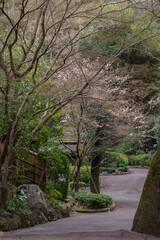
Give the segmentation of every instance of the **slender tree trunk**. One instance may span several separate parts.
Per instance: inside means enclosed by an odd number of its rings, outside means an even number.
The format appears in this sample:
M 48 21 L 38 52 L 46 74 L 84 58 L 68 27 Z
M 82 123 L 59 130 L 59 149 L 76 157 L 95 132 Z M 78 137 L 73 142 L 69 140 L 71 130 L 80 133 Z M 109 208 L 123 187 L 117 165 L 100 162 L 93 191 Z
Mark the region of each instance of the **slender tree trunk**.
M 2 144 L 0 145 L 4 147 L 1 147 L 1 151 L 0 156 L 0 171 L 1 169 L 3 164 L 8 153 L 8 149 L 10 138 L 10 136 L 12 128 L 12 122 L 10 122 L 8 128 L 7 133 L 5 139 L 3 143 L 0 143 Z
M 144 186 L 139 204 L 138 208 L 135 215 L 132 228 L 132 231 L 159 236 L 160 236 L 160 145 L 159 145 L 156 153 L 152 161 Z
M 9 159 L 7 156 L 3 165 L 2 181 L 1 182 L 1 207 L 3 210 L 6 206 L 7 197 L 8 193 L 8 183 L 7 185 L 8 177 L 9 163 Z
M 91 192 L 94 193 L 98 193 L 96 192 L 100 193 L 99 180 L 99 170 L 102 157 L 101 154 L 98 154 L 93 160 L 91 164 L 91 173 L 92 179 L 90 183 L 91 187 Z
M 80 170 L 82 162 L 81 158 L 80 160 L 79 158 L 79 164 L 78 162 L 77 169 L 75 179 L 75 185 L 74 183 L 75 192 L 78 192 L 79 190 L 79 184 Z
M 7 197 L 8 193 L 8 181 L 9 169 L 9 165 L 12 158 L 13 150 L 13 137 L 10 138 L 10 143 L 8 147 L 8 151 L 6 153 L 5 160 L 3 166 L 2 176 L 1 185 L 1 207 L 3 210 L 6 206 Z

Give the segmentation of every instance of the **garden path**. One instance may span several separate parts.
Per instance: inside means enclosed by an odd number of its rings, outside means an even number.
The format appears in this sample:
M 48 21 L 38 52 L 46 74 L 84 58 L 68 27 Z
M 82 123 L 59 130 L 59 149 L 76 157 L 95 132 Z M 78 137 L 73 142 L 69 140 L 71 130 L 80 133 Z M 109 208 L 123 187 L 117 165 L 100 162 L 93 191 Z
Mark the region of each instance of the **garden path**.
M 68 239 L 79 240 L 81 239 L 86 240 L 116 240 L 120 239 L 127 240 L 146 240 L 160 239 L 160 238 L 156 238 L 133 233 L 130 232 L 131 227 L 134 216 L 140 197 L 143 186 L 148 170 L 146 169 L 137 169 L 133 168 L 130 170 L 130 174 L 113 176 L 102 176 L 102 183 L 107 185 L 107 187 L 101 189 L 101 193 L 111 195 L 113 199 L 117 204 L 117 208 L 113 212 L 101 213 L 74 213 L 70 218 L 66 218 L 33 227 L 32 228 L 16 230 L 5 234 L 3 240 L 19 240 L 17 239 L 26 240 L 70 240 Z

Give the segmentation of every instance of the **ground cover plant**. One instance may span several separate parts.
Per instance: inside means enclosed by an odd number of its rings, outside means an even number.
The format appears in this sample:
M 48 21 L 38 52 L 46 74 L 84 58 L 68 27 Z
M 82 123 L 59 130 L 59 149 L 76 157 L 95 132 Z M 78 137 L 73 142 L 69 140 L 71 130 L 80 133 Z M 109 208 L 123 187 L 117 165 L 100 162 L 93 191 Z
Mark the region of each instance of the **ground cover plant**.
M 112 204 L 112 198 L 110 196 L 99 194 L 90 193 L 82 192 L 70 192 L 70 195 L 73 196 L 73 197 L 80 205 L 81 206 L 85 208 L 94 209 L 105 208 Z

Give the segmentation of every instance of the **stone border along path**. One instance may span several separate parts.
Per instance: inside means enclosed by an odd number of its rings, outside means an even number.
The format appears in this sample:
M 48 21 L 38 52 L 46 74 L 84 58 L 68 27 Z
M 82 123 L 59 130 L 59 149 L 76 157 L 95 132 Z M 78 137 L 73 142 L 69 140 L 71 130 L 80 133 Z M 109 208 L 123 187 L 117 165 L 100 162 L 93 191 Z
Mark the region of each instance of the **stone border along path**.
M 7 233 L 4 234 L 3 240 L 69 240 L 116 240 L 120 239 L 127 240 L 160 240 L 160 238 L 157 238 L 140 234 L 134 233 L 130 231 L 135 212 L 138 204 L 143 186 L 148 170 L 146 169 L 136 169 L 132 168 L 130 171 L 130 174 L 113 176 L 101 176 L 102 183 L 107 185 L 108 187 L 101 189 L 101 193 L 104 194 L 110 195 L 117 204 L 117 208 L 113 211 L 102 213 L 73 213 L 71 217 L 67 218 L 61 219 L 57 221 L 35 226 L 31 228 L 18 230 Z

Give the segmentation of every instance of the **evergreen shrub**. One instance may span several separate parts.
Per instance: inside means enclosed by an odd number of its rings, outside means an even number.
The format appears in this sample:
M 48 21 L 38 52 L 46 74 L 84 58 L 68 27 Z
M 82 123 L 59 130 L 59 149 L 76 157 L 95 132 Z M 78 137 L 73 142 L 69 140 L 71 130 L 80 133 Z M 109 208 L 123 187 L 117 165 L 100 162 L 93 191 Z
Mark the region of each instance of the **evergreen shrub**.
M 115 152 L 111 152 L 107 151 L 105 153 L 105 157 L 102 162 L 101 164 L 100 171 L 101 172 L 103 172 L 114 173 L 116 169 L 117 169 L 122 172 L 127 172 L 129 168 L 128 167 L 128 157 L 126 155 L 119 153 Z
M 110 166 L 112 165 L 116 167 L 120 167 L 127 166 L 128 164 L 128 157 L 126 155 L 119 153 L 115 152 L 111 152 L 107 151 L 105 153 L 105 157 L 102 162 L 101 166 L 106 167 Z
M 70 194 L 74 199 L 78 201 L 81 206 L 85 208 L 86 207 L 90 209 L 94 209 L 105 208 L 112 204 L 112 198 L 109 196 L 100 194 L 96 194 L 83 192 L 70 192 Z
M 148 154 L 147 154 L 143 153 L 145 154 L 132 155 L 128 156 L 129 161 L 129 165 L 134 165 L 132 166 L 136 165 L 145 166 L 149 166 L 151 162 L 151 156 Z

